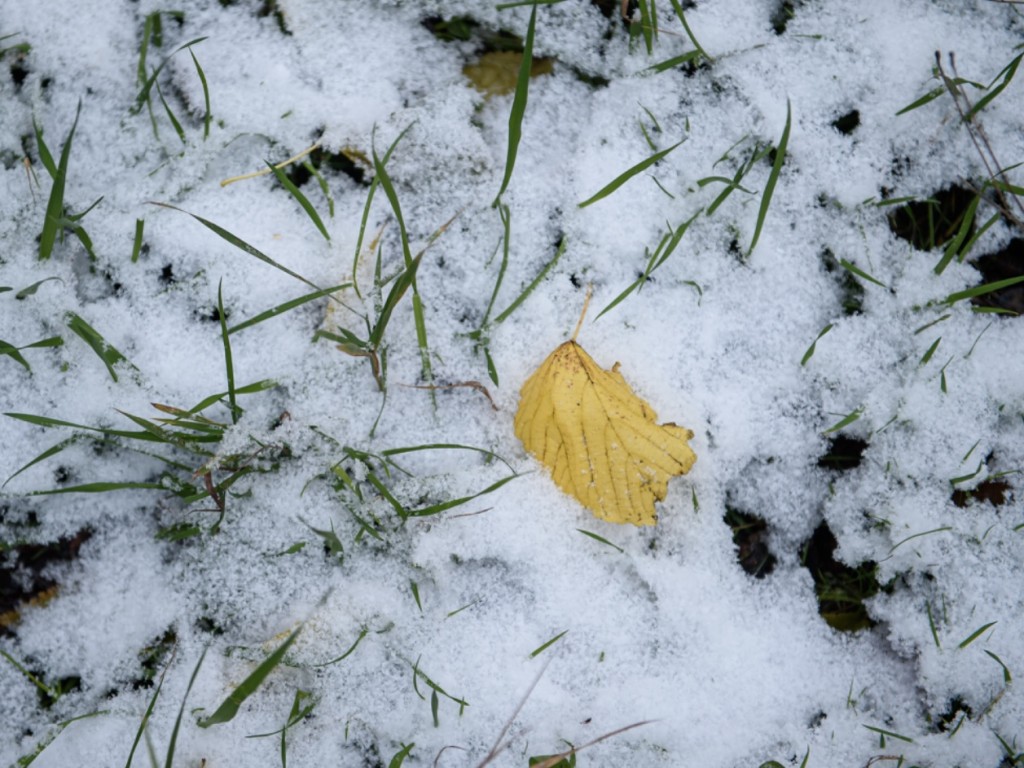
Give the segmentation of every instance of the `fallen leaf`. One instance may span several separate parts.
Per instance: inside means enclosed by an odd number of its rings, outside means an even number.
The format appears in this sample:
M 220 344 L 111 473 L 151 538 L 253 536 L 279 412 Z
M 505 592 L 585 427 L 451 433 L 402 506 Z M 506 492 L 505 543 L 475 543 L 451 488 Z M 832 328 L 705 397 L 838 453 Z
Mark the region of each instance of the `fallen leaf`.
M 502 51 L 483 53 L 478 62 L 463 66 L 463 73 L 472 84 L 488 98 L 494 96 L 512 93 L 515 89 L 523 56 L 522 52 Z M 554 58 L 532 58 L 530 77 L 550 74 L 553 70 Z
M 575 340 L 575 336 L 554 350 L 522 387 L 519 407 L 514 422 L 515 433 L 527 450 L 548 467 L 556 484 L 601 518 L 611 522 L 650 525 L 656 524 L 655 501 L 666 498 L 668 478 L 688 472 L 697 458 L 688 444 L 694 433 L 672 423 L 657 425 L 654 409 L 634 393 L 619 372 L 618 362 L 610 371 L 601 368 Z

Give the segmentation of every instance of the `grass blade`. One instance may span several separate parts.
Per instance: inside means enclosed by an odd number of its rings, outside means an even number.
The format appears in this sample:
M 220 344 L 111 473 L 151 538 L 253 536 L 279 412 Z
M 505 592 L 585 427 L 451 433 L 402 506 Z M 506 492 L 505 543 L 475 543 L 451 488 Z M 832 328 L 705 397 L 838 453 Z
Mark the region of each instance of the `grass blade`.
M 684 139 L 665 149 L 652 155 L 625 171 L 588 199 L 578 204 L 578 208 L 584 208 L 608 196 L 614 192 L 631 178 L 662 159 L 683 143 Z
M 537 11 L 537 5 L 533 4 L 525 38 L 521 64 L 509 119 L 509 131 L 506 161 L 503 179 L 499 190 L 491 206 L 497 207 L 511 179 L 522 133 L 522 124 L 527 105 Z
M 600 535 L 593 532 L 582 529 L 577 529 L 580 533 L 617 550 L 621 553 L 625 553 L 623 549 Z
M 193 52 L 189 47 L 189 52 L 192 59 L 202 86 L 204 97 L 205 110 L 203 119 L 204 127 L 204 132 L 203 137 L 205 141 L 208 138 L 212 116 L 211 109 L 210 94 L 207 80 L 204 72 Z
M 141 111 L 142 107 L 150 101 L 150 93 L 156 82 L 157 77 L 172 57 L 182 50 L 188 49 L 208 38 L 201 37 L 192 40 L 182 45 L 164 59 L 154 70 L 149 77 L 143 84 L 136 98 L 136 102 L 130 111 L 131 114 L 137 114 Z
M 190 678 L 189 682 L 182 700 L 169 743 L 164 768 L 172 768 L 173 764 L 173 760 L 177 737 L 184 712 L 186 701 L 197 676 L 206 654 L 206 649 L 204 649 Z
M 829 428 L 824 430 L 823 434 L 830 434 L 840 430 L 853 423 L 859 419 L 863 413 L 863 409 L 859 408 L 844 417 L 838 422 Z
M 237 424 L 241 410 L 238 406 L 236 400 L 235 383 L 233 365 L 233 361 L 222 296 L 222 279 L 218 284 L 218 316 L 224 350 L 229 408 L 233 424 Z
M 254 693 L 264 680 L 282 660 L 285 654 L 293 643 L 302 629 L 301 625 L 290 634 L 286 640 L 275 650 L 240 684 L 231 693 L 211 716 L 198 720 L 198 725 L 202 728 L 207 728 L 213 725 L 228 722 L 234 718 L 240 706 L 248 697 Z
M 107 493 L 120 490 L 169 490 L 160 483 L 138 482 L 95 482 L 62 488 L 38 491 L 34 491 L 29 495 L 57 495 L 69 493 Z
M 969 121 L 1008 86 L 1015 74 L 1021 61 L 1024 56 L 1024 52 L 1015 57 L 993 80 L 988 87 L 989 92 L 976 103 L 964 116 L 964 121 Z M 1000 77 L 1004 78 L 996 88 L 991 88 Z
M 295 199 L 303 209 L 326 240 L 330 242 L 330 236 L 325 227 L 320 217 L 308 199 L 301 191 L 288 177 L 284 171 L 267 161 L 266 163 L 277 179 Z
M 923 96 L 895 113 L 898 116 L 916 109 L 928 103 L 937 98 L 946 92 L 945 86 L 939 86 L 927 93 Z
M 701 52 L 694 50 L 658 63 L 647 68 L 649 70 L 659 73 L 670 70 L 697 59 L 701 56 Z
M 164 109 L 170 121 L 175 132 L 183 144 L 187 143 L 185 132 L 181 124 L 178 120 L 163 96 L 162 90 L 157 82 L 156 87 L 157 94 Z
M 958 648 L 961 649 L 965 648 L 978 638 L 985 632 L 999 622 L 994 621 L 986 624 L 980 627 L 959 643 Z
M 229 334 L 234 334 L 246 328 L 253 326 L 310 302 L 350 287 L 352 283 L 345 283 L 340 285 L 315 291 L 285 302 L 227 329 Z
M 37 149 L 40 160 L 52 179 L 56 177 L 57 173 L 57 166 L 48 147 L 43 138 L 43 131 L 33 116 L 33 126 L 37 144 Z
M 68 167 L 73 138 L 81 112 L 81 101 L 79 101 L 74 122 L 62 148 L 59 165 L 53 168 L 52 155 L 44 164 L 53 176 L 53 184 L 47 206 L 39 246 L 39 260 L 46 260 L 50 258 L 58 235 L 63 229 L 64 197 Z M 41 141 L 41 131 L 37 131 L 40 149 L 45 146 Z
M 564 235 L 554 256 L 542 269 L 534 279 L 510 305 L 495 318 L 493 325 L 499 325 L 506 319 L 522 304 L 556 264 L 566 249 L 568 240 Z
M 530 653 L 530 658 L 535 658 L 545 650 L 558 641 L 567 634 L 569 630 L 565 630 L 557 634 Z
M 807 350 L 801 360 L 800 365 L 803 366 L 811 359 L 815 352 L 817 342 L 833 328 L 833 324 L 830 323 L 825 326 L 812 343 Z
M 417 339 L 421 357 L 421 369 L 423 378 L 427 381 L 432 381 L 432 375 L 428 342 L 422 302 L 418 290 L 416 275 L 422 252 L 414 259 L 412 258 L 408 235 L 398 198 L 383 161 L 378 156 L 375 149 L 372 149 L 372 157 L 376 175 L 391 205 L 400 229 L 400 237 L 406 269 L 402 276 L 407 276 L 413 292 L 412 300 Z M 391 147 L 392 150 L 396 145 L 401 136 Z
M 177 211 L 190 216 L 218 235 L 223 239 L 237 248 L 309 286 L 318 291 L 326 290 L 311 281 L 274 260 L 232 233 L 209 220 L 172 205 L 160 202 L 152 202 L 151 204 Z
M 702 47 L 697 40 L 687 22 L 682 8 L 678 0 L 671 0 L 676 15 L 682 24 L 689 39 L 699 54 L 709 61 L 714 60 Z
M 32 466 L 50 457 L 59 453 L 65 448 L 78 441 L 79 437 L 77 434 L 52 446 L 21 467 L 6 479 L 0 488 L 4 487 L 14 478 Z
M 752 240 L 747 252 L 747 257 L 751 255 L 758 241 L 768 210 L 775 187 L 779 177 L 786 153 L 791 126 L 791 105 L 787 99 L 787 115 L 784 130 L 775 154 L 775 160 L 763 193 L 754 233 Z
M 838 264 L 851 273 L 859 277 L 887 289 L 885 284 L 864 271 L 860 269 L 845 259 L 840 259 Z
M 136 222 L 134 239 L 131 260 L 132 263 L 137 263 L 140 255 L 143 243 L 144 219 L 137 219 Z
M 409 517 L 426 517 L 438 514 L 449 509 L 462 505 L 479 497 L 497 490 L 512 480 L 521 476 L 515 473 L 499 480 L 493 483 L 478 493 L 450 500 L 414 510 L 408 510 L 402 516 L 403 520 Z
M 976 297 L 1014 285 L 1024 281 L 1024 275 L 984 284 L 976 287 L 953 293 L 941 301 L 945 304 L 951 305 L 959 301 Z
M 125 363 L 134 370 L 139 370 L 132 364 L 114 347 L 107 342 L 97 331 L 78 315 L 73 312 L 68 312 L 65 316 L 66 326 L 84 340 L 105 364 L 112 379 L 117 383 L 118 379 L 114 366 L 120 363 Z

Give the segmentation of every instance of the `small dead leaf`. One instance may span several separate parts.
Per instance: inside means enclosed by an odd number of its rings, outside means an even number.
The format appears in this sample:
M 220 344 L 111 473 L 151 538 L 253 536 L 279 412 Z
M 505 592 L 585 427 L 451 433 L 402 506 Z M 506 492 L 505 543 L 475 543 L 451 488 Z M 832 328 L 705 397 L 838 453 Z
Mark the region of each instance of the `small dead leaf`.
M 656 524 L 655 501 L 666 498 L 668 478 L 688 472 L 697 458 L 687 441 L 693 437 L 692 431 L 671 423 L 656 425 L 656 414 L 647 403 L 633 392 L 615 366 L 609 371 L 600 367 L 573 337 L 552 352 L 522 387 L 519 407 L 514 422 L 515 433 L 529 451 L 548 467 L 556 484 L 601 518 L 614 523 Z
M 522 52 L 506 51 L 485 52 L 476 63 L 463 66 L 463 73 L 476 89 L 489 97 L 512 93 L 515 89 L 523 56 Z M 554 58 L 534 58 L 531 62 L 531 77 L 548 74 L 553 71 Z

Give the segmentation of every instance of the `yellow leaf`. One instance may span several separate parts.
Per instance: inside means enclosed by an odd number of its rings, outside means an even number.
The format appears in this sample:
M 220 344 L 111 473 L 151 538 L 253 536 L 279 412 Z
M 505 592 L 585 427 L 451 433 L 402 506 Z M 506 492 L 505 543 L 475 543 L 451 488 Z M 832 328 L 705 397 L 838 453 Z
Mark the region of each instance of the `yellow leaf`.
M 484 53 L 476 63 L 463 66 L 463 73 L 477 89 L 489 97 L 511 93 L 515 90 L 523 56 L 522 52 L 502 51 Z M 531 77 L 549 74 L 553 71 L 554 58 L 533 58 L 531 62 Z
M 654 410 L 629 387 L 615 365 L 610 371 L 601 368 L 573 338 L 554 350 L 522 387 L 519 407 L 514 422 L 515 433 L 527 450 L 547 466 L 555 483 L 599 517 L 614 523 L 656 524 L 655 501 L 666 498 L 668 478 L 688 472 L 697 458 L 688 444 L 694 433 L 672 423 L 657 425 Z

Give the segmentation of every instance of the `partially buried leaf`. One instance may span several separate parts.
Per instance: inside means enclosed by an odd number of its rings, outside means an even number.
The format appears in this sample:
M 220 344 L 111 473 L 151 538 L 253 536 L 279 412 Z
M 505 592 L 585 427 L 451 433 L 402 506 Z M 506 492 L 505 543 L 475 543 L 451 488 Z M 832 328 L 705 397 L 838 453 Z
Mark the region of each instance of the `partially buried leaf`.
M 694 433 L 672 423 L 657 425 L 654 410 L 629 387 L 615 365 L 610 371 L 600 367 L 574 339 L 559 345 L 524 384 L 514 424 L 515 432 L 528 451 L 548 467 L 556 484 L 601 518 L 611 522 L 650 525 L 656 524 L 655 501 L 666 498 L 668 478 L 688 472 L 697 458 L 688 444 Z

